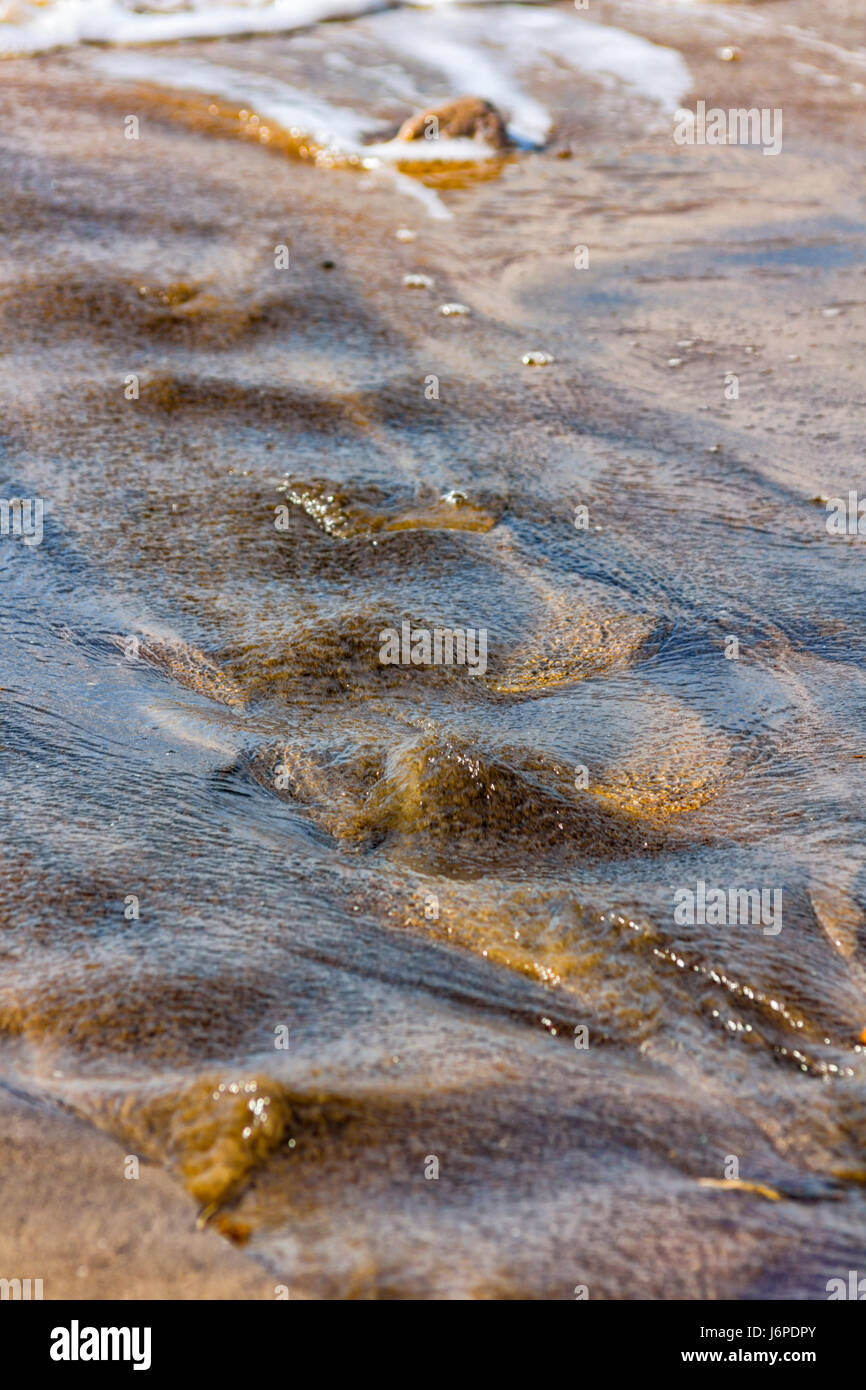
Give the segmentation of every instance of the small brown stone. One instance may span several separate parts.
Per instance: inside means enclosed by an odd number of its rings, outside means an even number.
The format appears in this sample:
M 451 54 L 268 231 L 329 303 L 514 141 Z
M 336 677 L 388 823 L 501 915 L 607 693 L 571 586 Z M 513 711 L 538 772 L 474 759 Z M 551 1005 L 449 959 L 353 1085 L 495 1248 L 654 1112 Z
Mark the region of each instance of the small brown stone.
M 461 97 L 436 108 L 427 109 L 404 122 L 398 133 L 398 138 L 406 141 L 437 137 L 426 132 L 435 130 L 441 137 L 482 139 L 494 148 L 505 148 L 509 143 L 503 117 L 491 103 L 476 97 Z

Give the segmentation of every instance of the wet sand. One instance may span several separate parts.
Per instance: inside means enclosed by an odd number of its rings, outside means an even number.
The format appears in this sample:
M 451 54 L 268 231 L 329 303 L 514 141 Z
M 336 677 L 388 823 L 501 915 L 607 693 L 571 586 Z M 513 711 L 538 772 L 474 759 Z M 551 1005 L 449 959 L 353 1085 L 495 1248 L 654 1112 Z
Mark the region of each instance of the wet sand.
M 121 1146 L 72 1117 L 4 1089 L 0 1093 L 0 1156 L 4 1218 L 0 1241 L 0 1262 L 7 1278 L 42 1278 L 44 1300 L 146 1300 L 274 1298 L 274 1286 L 265 1273 L 213 1232 L 197 1232 L 190 1206 L 168 1174 L 153 1166 L 141 1166 L 138 1179 L 122 1179 L 125 1156 Z
M 864 656 L 862 540 L 828 537 L 822 500 L 862 483 L 866 287 L 861 75 L 843 8 L 824 14 L 818 82 L 801 39 L 807 7 L 783 3 L 687 16 L 660 6 L 597 5 L 592 17 L 679 47 L 706 102 L 784 108 L 785 153 L 675 147 L 669 117 L 615 86 L 546 67 L 530 83 L 557 121 L 545 149 L 513 149 L 489 168 L 430 171 L 446 220 L 385 175 L 318 165 L 215 98 L 120 81 L 81 50 L 3 63 L 2 494 L 46 497 L 45 540 L 31 550 L 2 541 L 4 831 L 0 1063 L 6 1081 L 45 1109 L 8 1098 L 13 1220 L 1 1261 L 66 1297 L 83 1265 L 87 1297 L 270 1297 L 275 1283 L 312 1298 L 574 1298 L 824 1298 L 827 1280 L 855 1267 L 864 1242 Z M 296 36 L 171 45 L 163 56 L 261 72 L 332 95 L 342 82 L 388 131 L 410 113 L 348 73 L 386 15 Z M 406 622 L 487 629 L 487 670 L 381 665 L 379 633 Z M 782 888 L 784 929 L 675 923 L 673 892 L 698 882 Z M 77 1216 L 62 1249 L 46 1245 L 60 1207 Z M 141 1155 L 141 1183 L 124 1182 L 117 1161 Z M 725 64 L 714 49 L 735 38 L 745 56 Z M 139 113 L 142 139 L 122 138 L 128 112 Z M 717 1187 L 735 1157 L 743 1186 Z M 275 246 L 291 247 L 290 270 L 275 268 Z M 145 1272 L 128 1230 L 148 1240 Z

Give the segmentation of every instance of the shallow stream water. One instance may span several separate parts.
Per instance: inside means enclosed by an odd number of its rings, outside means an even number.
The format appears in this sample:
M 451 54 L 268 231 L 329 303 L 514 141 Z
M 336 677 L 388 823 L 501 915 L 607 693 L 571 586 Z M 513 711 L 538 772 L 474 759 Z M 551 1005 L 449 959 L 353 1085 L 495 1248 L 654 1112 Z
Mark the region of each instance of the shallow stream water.
M 0 698 L 4 804 L 0 962 L 0 1069 L 7 1082 L 85 1117 L 184 1182 L 197 1211 L 301 1297 L 480 1298 L 816 1298 L 861 1258 L 866 1229 L 866 964 L 863 760 L 866 756 L 865 539 L 828 530 L 828 501 L 864 487 L 864 34 L 849 6 L 625 4 L 387 9 L 275 33 L 227 8 L 221 37 L 200 37 L 196 8 L 92 6 L 87 28 L 60 2 L 1 22 L 0 155 L 0 494 L 45 499 L 42 543 L 0 537 Z M 406 115 L 469 90 L 502 106 L 515 144 L 504 156 L 449 147 L 427 168 L 394 157 L 393 134 Z M 784 151 L 674 144 L 674 108 L 696 103 L 784 109 Z M 486 662 L 470 665 L 382 664 L 383 632 L 404 627 L 485 632 Z M 744 922 L 676 905 L 743 889 L 780 908 Z

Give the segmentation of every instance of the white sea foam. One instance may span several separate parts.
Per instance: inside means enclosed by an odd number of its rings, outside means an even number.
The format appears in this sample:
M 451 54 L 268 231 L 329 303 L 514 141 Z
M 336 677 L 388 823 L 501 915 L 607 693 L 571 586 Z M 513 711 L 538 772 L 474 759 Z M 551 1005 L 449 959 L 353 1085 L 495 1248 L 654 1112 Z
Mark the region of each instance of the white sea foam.
M 509 131 L 513 138 L 539 144 L 547 137 L 551 119 L 542 105 L 524 91 L 518 76 L 539 65 L 564 64 L 607 83 L 620 83 L 635 94 L 673 112 L 692 86 L 689 71 L 681 54 L 623 30 L 594 23 L 570 11 L 501 3 L 495 10 L 463 9 L 448 0 L 428 0 L 427 12 L 389 11 L 366 21 L 364 27 L 375 32 L 383 44 L 416 57 L 445 74 L 454 90 L 484 97 L 510 113 Z
M 410 104 L 418 66 L 438 73 L 448 95 L 472 94 L 488 99 L 506 113 L 509 136 L 519 144 L 542 145 L 550 133 L 551 115 L 529 90 L 534 72 L 555 65 L 560 75 L 564 65 L 593 79 L 673 111 L 692 84 L 681 54 L 619 29 L 599 25 L 572 11 L 524 5 L 489 3 L 482 7 L 432 0 L 422 8 L 405 9 L 389 0 L 186 0 L 53 0 L 37 5 L 18 0 L 0 1 L 0 53 L 35 53 L 59 46 L 99 42 L 113 47 L 93 57 L 94 65 L 114 78 L 197 91 L 253 111 L 261 120 L 299 140 L 322 162 L 350 162 L 397 181 L 435 216 L 449 215 L 434 191 L 398 172 L 397 166 L 481 162 L 498 156 L 480 140 L 438 138 L 430 141 L 374 140 L 382 119 L 327 100 L 261 72 L 238 70 L 202 59 L 174 59 L 164 53 L 117 51 L 131 46 L 189 38 L 285 31 L 311 25 L 324 18 L 355 18 L 364 37 L 373 43 Z M 415 98 L 421 106 L 427 95 L 416 89 Z
M 548 135 L 552 119 L 544 106 L 525 90 L 519 76 L 540 65 L 564 62 L 607 83 L 616 81 L 640 95 L 673 111 L 691 85 L 688 71 L 680 54 L 621 30 L 593 23 L 567 12 L 511 4 L 497 5 L 494 23 L 489 10 L 463 9 L 437 0 L 424 11 L 390 9 L 367 20 L 362 27 L 381 49 L 438 71 L 453 94 L 472 93 L 490 100 L 507 114 L 509 135 L 519 143 L 542 144 Z M 363 143 L 379 123 L 260 74 L 242 73 L 206 62 L 174 61 L 159 55 L 115 55 L 100 64 L 115 75 L 207 92 L 241 103 L 286 130 L 309 135 L 312 143 L 325 153 L 391 164 L 483 160 L 492 154 L 480 141 L 451 140 Z M 273 5 L 249 7 L 225 4 L 206 17 L 214 33 L 220 15 L 228 32 L 240 13 L 254 16 L 261 29 L 292 13 L 322 13 L 337 0 L 275 0 Z M 135 32 L 138 19 L 183 21 L 186 34 L 199 14 L 194 12 L 131 16 Z M 92 0 L 96 10 L 117 9 L 101 0 Z M 81 6 L 81 0 L 56 0 L 57 6 Z M 359 11 L 369 0 L 350 0 Z
M 371 122 L 350 108 L 337 106 L 276 79 L 207 62 L 135 53 L 112 53 L 96 56 L 93 64 L 107 75 L 129 81 L 151 82 L 171 89 L 196 91 L 246 106 L 264 121 L 306 143 L 323 161 L 334 163 L 353 161 L 369 172 L 387 177 L 405 193 L 423 203 L 431 217 L 449 219 L 450 214 L 435 191 L 394 169 L 397 163 L 420 163 L 436 154 L 441 161 L 470 162 L 479 158 L 479 145 L 471 140 L 365 143 L 364 136 Z
M 389 0 L 163 0 L 49 0 L 35 5 L 23 0 L 0 0 L 0 56 L 34 53 L 86 43 L 104 43 L 129 45 L 255 33 L 286 32 L 330 18 L 349 18 L 381 8 Z
M 304 142 L 327 161 L 353 161 L 370 170 L 380 164 L 466 163 L 492 157 L 496 153 L 480 142 L 466 138 L 441 138 L 435 141 L 408 141 L 395 139 L 385 142 L 368 143 L 364 138 L 379 123 L 347 107 L 338 106 L 278 80 L 256 73 L 244 72 L 208 62 L 153 55 L 114 53 L 97 56 L 93 65 L 112 77 L 151 83 L 179 90 L 192 90 L 241 104 L 275 127 Z
M 514 135 L 533 142 L 544 138 L 546 117 L 542 107 L 517 87 L 509 73 L 539 59 L 564 61 L 580 70 L 625 82 L 637 92 L 674 109 L 690 83 L 681 55 L 621 30 L 596 24 L 572 12 L 524 5 L 491 4 L 466 10 L 448 0 L 420 0 L 424 8 L 400 12 L 394 0 L 40 0 L 0 0 L 0 56 L 24 55 L 86 43 L 130 45 L 256 33 L 289 32 L 328 19 L 356 17 L 378 11 L 377 28 L 384 44 L 422 58 L 448 75 L 457 88 L 482 95 L 511 111 Z

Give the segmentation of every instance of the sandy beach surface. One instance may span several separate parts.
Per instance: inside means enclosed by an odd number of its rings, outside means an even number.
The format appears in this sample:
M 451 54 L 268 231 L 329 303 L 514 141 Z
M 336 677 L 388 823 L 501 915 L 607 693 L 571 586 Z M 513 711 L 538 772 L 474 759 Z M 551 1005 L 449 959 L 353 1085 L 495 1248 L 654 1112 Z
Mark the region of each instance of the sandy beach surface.
M 861 1257 L 866 1233 L 866 814 L 866 614 L 861 534 L 828 530 L 828 503 L 862 489 L 866 383 L 865 55 L 862 20 L 844 3 L 687 4 L 598 1 L 586 15 L 572 5 L 391 7 L 268 32 L 242 15 L 204 32 L 198 5 L 171 17 L 111 4 L 48 32 L 28 11 L 0 17 L 0 497 L 44 499 L 41 542 L 0 537 L 0 1116 L 0 1278 L 43 1278 L 45 1298 L 299 1298 L 478 1299 L 817 1299 Z M 509 144 L 493 150 L 393 139 L 403 123 L 469 93 L 501 110 Z M 782 147 L 676 143 L 677 108 L 781 110 Z M 383 643 L 403 630 L 484 632 L 484 663 L 382 662 Z M 734 921 L 676 911 L 710 892 L 755 891 L 766 915 Z
M 126 1158 L 120 1145 L 79 1120 L 4 1088 L 0 1094 L 0 1156 L 4 1218 L 0 1239 L 0 1264 L 10 1278 L 42 1280 L 42 1298 L 65 1300 L 261 1299 L 275 1297 L 274 1285 L 265 1272 L 213 1232 L 197 1232 L 190 1204 L 166 1172 L 145 1164 L 137 1177 L 117 1182 Z

